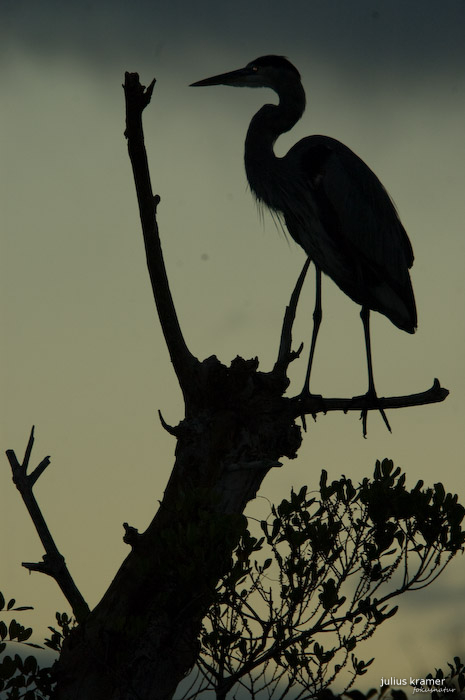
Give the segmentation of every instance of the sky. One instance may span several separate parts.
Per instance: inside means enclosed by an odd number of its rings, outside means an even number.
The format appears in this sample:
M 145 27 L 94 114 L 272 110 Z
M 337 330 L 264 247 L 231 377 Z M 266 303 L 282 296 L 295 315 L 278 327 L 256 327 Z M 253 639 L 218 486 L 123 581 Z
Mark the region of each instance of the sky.
M 407 485 L 441 483 L 465 502 L 464 439 L 464 244 L 465 4 L 464 0 L 341 0 L 201 2 L 2 0 L 0 7 L 1 170 L 0 371 L 2 455 L 9 447 L 22 456 L 32 424 L 36 425 L 34 464 L 50 453 L 52 462 L 34 489 L 43 513 L 76 581 L 91 607 L 99 601 L 127 552 L 122 522 L 144 530 L 156 511 L 173 465 L 175 443 L 159 424 L 158 409 L 171 425 L 183 418 L 182 400 L 156 317 L 146 268 L 133 182 L 124 137 L 123 72 L 139 72 L 143 83 L 158 79 L 144 123 L 154 191 L 160 193 L 159 224 L 168 273 L 182 328 L 191 351 L 201 359 L 215 353 L 226 365 L 236 356 L 259 357 L 261 370 L 270 370 L 276 357 L 283 313 L 305 257 L 302 251 L 277 230 L 268 214 L 261 219 L 247 186 L 243 165 L 243 144 L 250 117 L 275 95 L 266 90 L 191 89 L 190 82 L 240 67 L 259 56 L 271 53 L 287 56 L 300 70 L 309 105 L 300 123 L 275 144 L 278 156 L 306 134 L 328 134 L 347 144 L 375 170 L 395 202 L 416 254 L 412 275 L 419 317 L 418 333 L 408 336 L 377 313 L 371 318 L 375 379 L 379 395 L 411 394 L 429 388 L 436 376 L 451 392 L 445 403 L 389 412 L 393 434 L 387 432 L 378 414 L 370 414 L 366 441 L 356 414 L 319 416 L 309 427 L 298 457 L 269 474 L 248 513 L 256 518 L 266 514 L 267 505 L 305 483 L 316 489 L 323 467 L 333 479 L 345 474 L 357 482 L 372 474 L 375 460 L 389 457 L 407 472 Z M 377 657 L 362 687 L 378 684 L 380 677 L 420 675 L 465 652 L 464 559 L 459 557 L 432 587 L 401 599 L 399 614 L 384 624 L 362 658 Z M 21 621 L 35 627 L 38 642 L 66 605 L 54 581 L 21 568 L 21 562 L 41 560 L 42 548 L 11 478 L 8 461 L 0 458 L 0 591 L 36 609 Z M 313 390 L 327 396 L 350 396 L 365 392 L 367 380 L 359 309 L 326 277 L 323 284 L 324 316 L 314 363 Z M 314 288 L 310 272 L 294 332 L 295 343 L 309 343 Z M 291 391 L 300 392 L 306 362 L 293 365 Z

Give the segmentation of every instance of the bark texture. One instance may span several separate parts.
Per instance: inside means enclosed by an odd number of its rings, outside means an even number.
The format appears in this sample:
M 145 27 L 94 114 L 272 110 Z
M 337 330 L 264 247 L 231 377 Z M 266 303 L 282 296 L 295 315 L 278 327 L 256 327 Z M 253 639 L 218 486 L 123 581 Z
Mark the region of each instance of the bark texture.
M 237 358 L 228 369 L 213 357 L 199 364 L 192 401 L 188 400 L 186 417 L 174 430 L 178 438 L 175 465 L 158 512 L 145 533 L 131 537 L 132 549 L 100 603 L 67 641 L 56 669 L 58 683 L 55 699 L 63 700 L 169 700 L 178 684 L 195 664 L 198 652 L 198 638 L 201 622 L 211 604 L 218 579 L 228 569 L 232 551 L 245 524 L 243 509 L 256 493 L 269 469 L 279 465 L 280 456 L 295 457 L 301 441 L 301 430 L 295 424 L 290 400 L 282 397 L 285 386 L 272 375 L 259 372 L 256 360 L 247 361 Z

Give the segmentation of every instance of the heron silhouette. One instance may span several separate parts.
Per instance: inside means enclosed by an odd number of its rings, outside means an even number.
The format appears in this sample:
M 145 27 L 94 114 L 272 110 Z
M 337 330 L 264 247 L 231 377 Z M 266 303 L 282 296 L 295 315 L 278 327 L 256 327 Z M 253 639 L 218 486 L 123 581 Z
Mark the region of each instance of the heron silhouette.
M 315 135 L 304 138 L 292 147 L 284 157 L 276 157 L 273 147 L 278 137 L 292 128 L 302 116 L 306 102 L 299 72 L 284 56 L 267 55 L 248 63 L 244 68 L 195 82 L 192 86 L 225 85 L 239 87 L 267 87 L 275 91 L 279 98 L 279 104 L 265 104 L 250 121 L 245 143 L 245 168 L 249 184 L 254 196 L 283 220 L 291 236 L 304 250 L 316 267 L 316 292 L 312 338 L 302 398 L 310 397 L 310 379 L 317 337 L 322 317 L 321 294 L 321 271 L 329 276 L 345 294 L 361 306 L 367 360 L 368 382 L 367 400 L 376 406 L 377 396 L 374 382 L 370 335 L 370 310 L 382 313 L 397 327 L 409 333 L 414 333 L 417 323 L 416 307 L 409 272 L 414 260 L 412 246 L 388 194 L 378 178 L 366 164 L 344 144 L 327 136 Z M 389 430 L 389 424 L 383 410 L 379 409 Z M 365 431 L 367 410 L 362 412 Z

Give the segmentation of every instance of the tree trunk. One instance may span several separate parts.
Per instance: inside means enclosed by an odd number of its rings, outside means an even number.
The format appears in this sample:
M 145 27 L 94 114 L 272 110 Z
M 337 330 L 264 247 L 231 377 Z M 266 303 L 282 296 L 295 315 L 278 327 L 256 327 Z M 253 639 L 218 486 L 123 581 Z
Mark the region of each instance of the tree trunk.
M 228 369 L 213 356 L 200 365 L 195 390 L 186 404 L 186 417 L 174 430 L 178 439 L 175 465 L 160 508 L 145 533 L 128 535 L 132 549 L 103 598 L 86 620 L 66 641 L 56 668 L 57 688 L 54 697 L 60 700 L 168 700 L 195 663 L 199 650 L 198 637 L 202 621 L 213 599 L 216 584 L 229 565 L 232 552 L 245 525 L 244 507 L 255 496 L 264 477 L 282 456 L 294 457 L 302 439 L 289 400 L 282 397 L 285 385 L 272 374 L 257 372 L 257 360 L 245 361 L 237 357 Z

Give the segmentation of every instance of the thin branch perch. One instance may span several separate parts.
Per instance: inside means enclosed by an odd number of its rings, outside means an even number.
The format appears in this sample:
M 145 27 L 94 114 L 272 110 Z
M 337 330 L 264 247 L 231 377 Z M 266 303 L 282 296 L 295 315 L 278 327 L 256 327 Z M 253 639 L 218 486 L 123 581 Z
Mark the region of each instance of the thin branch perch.
M 129 155 L 133 170 L 145 246 L 147 263 L 158 314 L 172 363 L 183 393 L 187 388 L 194 369 L 198 364 L 197 359 L 190 352 L 185 342 L 179 323 L 170 290 L 163 258 L 156 215 L 156 209 L 160 199 L 158 195 L 153 195 L 142 125 L 142 112 L 149 103 L 155 83 L 155 78 L 147 88 L 141 85 L 138 74 L 126 72 L 124 87 L 126 102 L 126 126 L 125 135 L 127 139 Z
M 33 487 L 35 483 L 50 463 L 50 457 L 46 456 L 31 473 L 27 474 L 31 454 L 34 441 L 34 425 L 30 435 L 23 462 L 19 462 L 13 450 L 7 450 L 6 453 L 12 470 L 13 480 L 21 495 L 37 531 L 46 553 L 42 562 L 34 563 L 22 562 L 23 566 L 30 571 L 37 571 L 48 575 L 54 578 L 71 606 L 77 622 L 81 622 L 88 616 L 89 608 L 73 580 L 65 562 L 54 541 L 33 493 Z
M 342 411 L 346 413 L 349 411 L 357 411 L 401 408 L 424 405 L 441 402 L 449 395 L 449 391 L 441 386 L 438 379 L 435 379 L 431 388 L 425 391 L 408 395 L 388 397 L 377 397 L 374 401 L 366 396 L 362 396 L 350 398 L 341 398 L 309 397 L 303 400 L 299 396 L 291 400 L 295 403 L 295 408 L 294 413 L 296 417 L 305 414 L 309 414 L 326 413 L 330 411 Z

